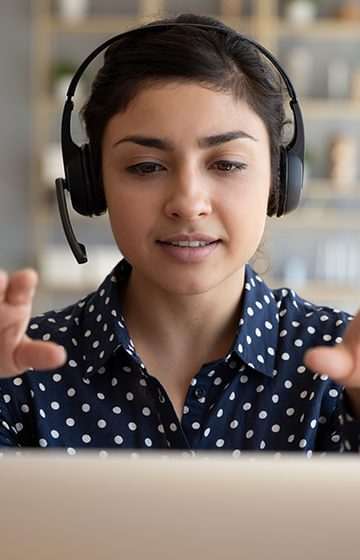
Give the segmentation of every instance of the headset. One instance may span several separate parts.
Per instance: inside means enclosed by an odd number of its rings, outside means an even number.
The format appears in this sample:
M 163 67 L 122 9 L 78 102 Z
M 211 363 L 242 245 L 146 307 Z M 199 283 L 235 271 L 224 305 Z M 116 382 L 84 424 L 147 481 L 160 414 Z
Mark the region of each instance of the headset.
M 164 22 L 136 28 L 111 37 L 96 48 L 84 59 L 73 76 L 68 88 L 62 115 L 61 128 L 61 146 L 65 177 L 56 179 L 55 183 L 58 206 L 62 224 L 67 241 L 78 263 L 84 263 L 88 261 L 85 246 L 76 239 L 70 220 L 64 191 L 69 191 L 72 206 L 76 212 L 84 216 L 98 216 L 106 212 L 106 201 L 102 186 L 99 182 L 91 154 L 91 148 L 88 142 L 79 146 L 74 141 L 71 134 L 71 116 L 74 106 L 73 99 L 76 88 L 84 72 L 93 60 L 108 47 L 128 36 L 141 37 L 148 33 L 154 33 L 178 27 L 185 27 L 209 30 L 226 35 L 233 35 L 256 47 L 276 69 L 284 81 L 290 99 L 289 103 L 293 116 L 293 136 L 287 146 L 281 146 L 280 157 L 280 193 L 276 216 L 280 217 L 294 210 L 299 205 L 303 183 L 304 157 L 305 146 L 303 118 L 295 90 L 287 74 L 277 59 L 264 47 L 256 41 L 244 36 L 229 28 L 219 28 L 210 24 L 176 22 L 168 23 Z

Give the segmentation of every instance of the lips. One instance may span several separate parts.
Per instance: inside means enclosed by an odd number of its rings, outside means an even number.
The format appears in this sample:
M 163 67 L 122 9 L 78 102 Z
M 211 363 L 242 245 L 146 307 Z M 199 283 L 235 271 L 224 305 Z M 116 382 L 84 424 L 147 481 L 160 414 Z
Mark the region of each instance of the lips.
M 166 243 L 166 244 L 178 247 L 188 247 L 192 248 L 199 247 L 203 247 L 209 245 L 214 242 L 210 242 L 202 240 L 197 241 L 173 240 L 175 241 L 163 242 L 160 243 Z
M 178 234 L 157 241 L 158 243 L 168 256 L 183 263 L 198 262 L 205 260 L 213 254 L 219 244 L 220 240 L 206 234 L 194 234 L 190 235 Z
M 200 247 L 208 245 L 216 242 L 220 240 L 216 238 L 207 234 L 195 233 L 197 234 L 179 234 L 170 236 L 166 238 L 161 239 L 157 242 L 180 247 Z

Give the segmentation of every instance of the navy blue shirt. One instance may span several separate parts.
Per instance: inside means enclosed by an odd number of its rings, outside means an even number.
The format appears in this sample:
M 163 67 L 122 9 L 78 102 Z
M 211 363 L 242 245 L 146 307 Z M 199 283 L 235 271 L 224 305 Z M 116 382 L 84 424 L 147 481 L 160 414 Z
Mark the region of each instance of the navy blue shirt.
M 132 269 L 123 260 L 95 292 L 63 310 L 49 312 L 30 321 L 28 333 L 31 337 L 55 341 L 66 348 L 68 355 L 67 364 L 55 370 L 42 372 L 30 370 L 23 375 L 0 381 L 0 446 L 20 447 L 65 448 L 71 455 L 84 448 L 110 449 L 227 450 L 237 456 L 243 451 L 301 451 L 307 453 L 333 451 L 359 451 L 359 422 L 352 419 L 345 410 L 342 388 L 326 376 L 308 370 L 303 362 L 304 351 L 313 345 L 339 343 L 350 317 L 346 313 L 308 303 L 290 289 L 270 290 L 248 265 L 246 271 L 246 279 L 238 330 L 232 347 L 223 359 L 203 365 L 189 386 L 181 420 L 177 416 L 164 388 L 137 355 L 119 308 L 118 291 L 119 283 L 126 281 Z

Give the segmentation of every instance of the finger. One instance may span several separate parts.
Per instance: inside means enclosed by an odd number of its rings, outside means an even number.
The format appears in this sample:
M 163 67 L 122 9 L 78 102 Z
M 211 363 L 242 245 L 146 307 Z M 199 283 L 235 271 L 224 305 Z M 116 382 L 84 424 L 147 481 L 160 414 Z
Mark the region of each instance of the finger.
M 355 367 L 352 352 L 343 344 L 338 344 L 337 346 L 331 347 L 323 346 L 312 348 L 305 353 L 305 363 L 312 371 L 327 375 L 339 383 L 344 384 L 351 376 Z
M 4 366 L 0 376 L 5 377 L 23 373 L 30 368 L 38 370 L 54 369 L 54 368 L 62 366 L 66 360 L 66 352 L 64 348 L 52 342 L 48 342 L 35 340 L 25 337 L 15 350 L 13 357 L 13 363 L 9 364 L 7 368 Z
M 5 270 L 0 270 L 0 303 L 4 300 L 8 283 L 9 280 L 8 275 Z
M 5 295 L 5 301 L 10 304 L 15 305 L 29 304 L 34 294 L 38 279 L 37 273 L 32 269 L 25 269 L 15 273 L 10 276 Z

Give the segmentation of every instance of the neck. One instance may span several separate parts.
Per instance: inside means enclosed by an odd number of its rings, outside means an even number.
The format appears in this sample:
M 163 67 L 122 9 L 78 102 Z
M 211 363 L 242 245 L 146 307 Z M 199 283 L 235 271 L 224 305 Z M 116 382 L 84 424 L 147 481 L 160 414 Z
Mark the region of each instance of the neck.
M 244 269 L 230 276 L 223 284 L 204 293 L 192 295 L 174 294 L 148 283 L 145 279 L 133 271 L 121 296 L 122 311 L 131 337 L 137 349 L 146 344 L 157 352 L 171 354 L 178 352 L 184 355 L 194 356 L 194 352 L 202 355 L 200 360 L 209 361 L 219 358 L 226 354 L 234 338 L 238 324 L 240 303 L 244 281 Z

